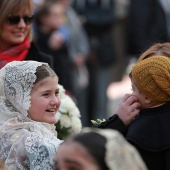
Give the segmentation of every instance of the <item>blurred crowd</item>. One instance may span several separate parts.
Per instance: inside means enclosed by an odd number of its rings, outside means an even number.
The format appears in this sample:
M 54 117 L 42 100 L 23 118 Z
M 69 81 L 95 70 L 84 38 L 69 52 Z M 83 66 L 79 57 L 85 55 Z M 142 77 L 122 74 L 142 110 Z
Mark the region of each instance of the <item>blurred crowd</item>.
M 169 130 L 170 126 L 169 120 L 170 100 L 170 41 L 170 0 L 39 0 L 0 0 L 0 7 L 0 137 L 0 169 L 33 169 L 64 170 L 68 169 L 99 170 L 111 170 L 115 169 L 124 170 L 151 170 L 170 169 L 170 156 L 169 152 L 170 140 Z M 108 104 L 111 97 L 115 99 L 122 97 L 121 102 L 114 100 L 111 104 L 118 109 L 108 108 Z M 115 90 L 112 95 L 111 88 Z
M 108 110 L 107 106 L 108 102 L 108 97 L 106 92 L 111 82 L 121 81 L 128 72 L 128 68 L 132 61 L 135 63 L 137 59 L 143 51 L 155 43 L 160 42 L 169 42 L 170 36 L 170 21 L 169 17 L 170 13 L 170 0 L 82 0 L 34 0 L 35 6 L 34 41 L 41 51 L 53 55 L 54 69 L 59 77 L 59 84 L 63 85 L 67 92 L 74 100 L 80 110 L 83 126 L 91 126 L 90 120 L 99 118 L 100 119 L 108 117 Z

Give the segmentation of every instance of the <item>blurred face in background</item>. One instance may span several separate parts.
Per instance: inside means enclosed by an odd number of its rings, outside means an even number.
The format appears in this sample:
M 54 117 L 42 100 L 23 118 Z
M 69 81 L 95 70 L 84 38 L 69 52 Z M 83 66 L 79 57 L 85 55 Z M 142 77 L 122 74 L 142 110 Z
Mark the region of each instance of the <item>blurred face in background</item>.
M 49 31 L 53 31 L 57 29 L 63 25 L 66 21 L 65 12 L 65 7 L 64 9 L 63 5 L 58 4 L 54 3 L 55 4 L 50 4 L 47 10 L 48 10 L 48 13 L 41 16 L 40 19 L 41 24 L 43 28 Z
M 0 8 L 0 15 L 1 13 L 0 20 L 0 49 L 3 51 L 8 49 L 14 46 L 21 44 L 25 39 L 25 38 L 30 36 L 32 29 L 33 13 L 33 9 L 32 2 L 27 0 L 28 1 L 24 0 L 2 0 L 2 5 Z M 7 2 L 5 4 L 5 1 L 9 1 Z
M 59 149 L 57 152 L 55 163 L 55 170 L 98 170 L 100 169 L 97 164 L 93 157 L 90 154 L 84 146 L 77 142 L 71 141 L 69 142 L 63 143 L 59 148 Z
M 61 2 L 63 6 L 64 5 L 65 8 L 69 7 L 72 2 L 72 0 L 59 0 L 60 4 Z

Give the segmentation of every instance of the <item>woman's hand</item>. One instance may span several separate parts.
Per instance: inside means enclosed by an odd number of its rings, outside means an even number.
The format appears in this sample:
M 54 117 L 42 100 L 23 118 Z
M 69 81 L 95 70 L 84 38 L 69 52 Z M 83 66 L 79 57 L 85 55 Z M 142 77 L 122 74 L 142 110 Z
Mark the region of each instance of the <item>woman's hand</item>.
M 139 114 L 140 110 L 140 106 L 141 106 L 139 102 L 138 103 L 138 98 L 135 96 L 131 94 L 125 94 L 121 102 L 120 102 L 115 114 L 117 114 L 121 120 L 122 120 L 125 125 L 128 125 L 136 116 L 137 115 Z
M 57 32 L 56 32 L 52 33 L 52 34 L 49 39 L 49 42 L 48 43 L 51 49 L 56 50 L 60 49 L 62 46 L 64 42 L 64 39 L 61 33 Z

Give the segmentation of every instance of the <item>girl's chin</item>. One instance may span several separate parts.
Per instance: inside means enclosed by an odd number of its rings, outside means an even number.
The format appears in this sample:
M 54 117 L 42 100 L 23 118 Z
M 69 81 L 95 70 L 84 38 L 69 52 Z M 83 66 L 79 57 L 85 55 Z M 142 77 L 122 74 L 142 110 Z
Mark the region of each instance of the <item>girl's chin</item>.
M 47 123 L 51 124 L 55 124 L 56 123 L 56 119 L 52 120 L 48 120 Z

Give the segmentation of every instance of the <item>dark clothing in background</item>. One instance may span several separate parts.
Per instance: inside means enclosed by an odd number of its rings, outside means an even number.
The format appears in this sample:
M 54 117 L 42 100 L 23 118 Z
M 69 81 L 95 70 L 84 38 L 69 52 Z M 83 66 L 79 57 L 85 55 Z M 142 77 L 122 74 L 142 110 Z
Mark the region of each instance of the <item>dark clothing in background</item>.
M 83 6 L 82 7 L 81 2 L 78 1 L 80 0 L 74 0 L 72 5 L 75 10 L 79 16 L 82 16 L 85 20 L 86 21 L 82 23 L 88 35 L 90 41 L 91 51 L 96 57 L 98 64 L 102 66 L 106 66 L 106 67 L 114 63 L 115 62 L 115 58 L 113 40 L 112 33 L 113 25 L 115 22 L 115 18 L 114 1 L 112 0 L 108 1 L 108 3 L 103 3 L 104 0 L 96 0 L 95 2 L 91 2 L 88 0 L 81 0 L 85 2 L 83 2 Z
M 104 128 L 102 129 L 108 128 L 115 129 L 122 133 L 129 142 L 138 150 L 142 157 L 149 170 L 169 170 L 170 168 L 170 135 L 169 131 L 170 127 L 170 102 L 167 102 L 167 103 L 159 107 L 143 109 L 140 111 L 139 116 L 136 117 L 129 126 L 125 126 L 122 121 L 121 121 L 117 115 L 114 115 L 109 119 L 105 122 L 98 125 L 96 126 L 99 128 Z
M 71 65 L 70 60 L 68 56 L 67 46 L 64 43 L 60 49 L 56 50 L 51 49 L 48 44 L 49 39 L 51 35 L 52 34 L 49 34 L 41 33 L 41 31 L 37 31 L 37 36 L 36 43 L 38 47 L 39 47 L 41 51 L 47 54 L 48 54 L 52 55 L 53 61 L 53 68 L 59 78 L 59 84 L 63 85 L 66 90 L 71 91 L 71 76 L 70 67 Z
M 25 59 L 26 60 L 32 60 L 42 62 L 48 63 L 50 67 L 54 68 L 53 67 L 53 63 L 52 56 L 46 54 L 39 50 L 33 42 L 32 41 L 31 46 L 27 55 Z
M 165 13 L 159 1 L 160 0 L 130 0 L 131 6 L 130 4 L 129 17 L 129 24 L 128 29 L 129 33 L 128 50 L 129 54 L 134 55 L 138 55 L 135 57 L 138 57 L 142 52 L 155 43 L 162 42 L 166 42 L 170 40 L 168 36 L 167 26 Z
M 74 0 L 72 5 L 75 10 L 82 20 L 82 23 L 86 32 L 88 36 L 90 48 L 90 53 L 87 59 L 87 65 L 89 73 L 88 102 L 88 110 L 89 116 L 88 114 L 89 125 L 91 124 L 90 121 L 92 119 L 97 119 L 97 118 L 101 119 L 107 115 L 107 100 L 106 91 L 108 86 L 111 81 L 111 74 L 112 74 L 111 70 L 116 59 L 113 40 L 113 27 L 115 22 L 115 18 L 114 1 L 110 0 L 106 1 L 106 0 Z

